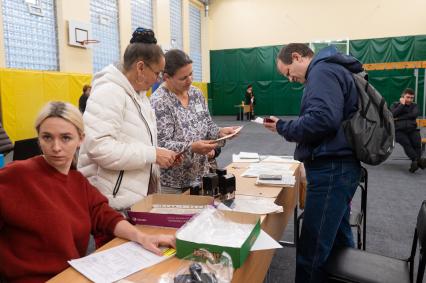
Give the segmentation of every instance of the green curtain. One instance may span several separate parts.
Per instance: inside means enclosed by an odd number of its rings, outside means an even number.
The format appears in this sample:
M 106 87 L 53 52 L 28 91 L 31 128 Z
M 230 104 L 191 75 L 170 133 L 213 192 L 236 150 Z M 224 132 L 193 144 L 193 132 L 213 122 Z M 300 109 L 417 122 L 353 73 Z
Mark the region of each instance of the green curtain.
M 303 86 L 296 83 L 290 83 L 276 71 L 276 58 L 283 45 L 262 47 L 220 50 L 210 51 L 210 66 L 211 82 L 209 86 L 209 97 L 212 103 L 213 115 L 236 115 L 238 109 L 234 106 L 241 103 L 244 99 L 244 95 L 247 85 L 252 84 L 256 100 L 255 115 L 298 115 L 300 108 L 300 103 L 303 91 Z M 351 54 L 363 63 L 374 63 L 408 61 L 419 61 L 426 60 L 426 35 L 410 36 L 356 40 L 350 41 L 349 50 Z M 369 79 L 372 85 L 376 87 L 389 104 L 398 99 L 403 89 L 409 87 L 415 89 L 414 69 L 396 70 L 369 71 Z M 423 87 L 424 71 L 420 70 L 418 97 L 418 103 L 421 110 L 423 105 Z M 315 51 L 329 44 L 314 43 Z M 346 52 L 344 45 L 338 45 L 339 51 Z

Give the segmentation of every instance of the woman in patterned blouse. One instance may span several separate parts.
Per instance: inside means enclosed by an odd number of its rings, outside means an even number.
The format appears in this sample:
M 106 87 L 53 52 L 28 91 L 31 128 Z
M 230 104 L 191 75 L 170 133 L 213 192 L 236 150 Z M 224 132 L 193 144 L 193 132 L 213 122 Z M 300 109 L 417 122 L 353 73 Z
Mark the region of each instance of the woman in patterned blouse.
M 168 51 L 165 56 L 164 82 L 151 97 L 151 103 L 155 111 L 157 119 L 158 139 L 159 146 L 182 153 L 183 161 L 178 165 L 161 171 L 161 193 L 180 193 L 196 183 L 200 183 L 202 176 L 209 172 L 208 157 L 214 156 L 214 149 L 219 145 L 213 140 L 234 132 L 234 127 L 219 128 L 213 121 L 210 115 L 204 98 L 200 90 L 192 85 L 192 61 L 187 54 L 180 50 L 175 49 Z

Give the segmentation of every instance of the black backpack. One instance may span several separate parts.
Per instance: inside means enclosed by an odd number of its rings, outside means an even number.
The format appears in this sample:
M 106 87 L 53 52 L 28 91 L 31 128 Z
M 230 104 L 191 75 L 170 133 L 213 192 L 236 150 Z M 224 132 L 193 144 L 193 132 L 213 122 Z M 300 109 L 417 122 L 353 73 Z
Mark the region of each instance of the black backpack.
M 393 116 L 391 112 L 388 108 L 384 98 L 380 94 L 372 85 L 368 83 L 368 78 L 365 72 L 353 73 L 353 77 L 359 93 L 358 104 L 358 109 L 350 119 L 343 121 L 343 127 L 346 138 L 354 151 L 357 158 L 362 162 L 371 165 L 378 165 L 387 159 L 393 151 L 395 136 L 395 130 Z

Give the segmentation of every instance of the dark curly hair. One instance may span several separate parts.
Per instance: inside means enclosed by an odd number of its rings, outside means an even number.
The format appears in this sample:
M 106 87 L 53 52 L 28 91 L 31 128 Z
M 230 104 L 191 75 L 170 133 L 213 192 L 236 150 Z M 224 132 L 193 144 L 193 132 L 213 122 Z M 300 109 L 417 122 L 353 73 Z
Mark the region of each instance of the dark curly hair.
M 164 54 L 160 46 L 156 44 L 157 42 L 154 33 L 151 29 L 147 29 L 139 27 L 133 32 L 130 43 L 127 47 L 124 54 L 123 65 L 124 70 L 128 71 L 134 63 L 141 60 L 148 64 L 154 64 L 159 62 L 160 58 L 164 57 Z

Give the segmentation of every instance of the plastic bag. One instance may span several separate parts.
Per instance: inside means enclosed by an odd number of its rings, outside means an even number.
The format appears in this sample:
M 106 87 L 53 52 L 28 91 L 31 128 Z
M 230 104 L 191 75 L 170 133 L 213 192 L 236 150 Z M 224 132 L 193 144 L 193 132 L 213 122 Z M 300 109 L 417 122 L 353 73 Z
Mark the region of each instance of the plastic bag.
M 204 249 L 198 249 L 192 254 L 184 258 L 181 265 L 180 265 L 175 274 L 173 283 L 193 283 L 197 282 L 210 283 L 226 283 L 231 282 L 233 274 L 232 259 L 225 251 L 217 258 L 214 257 L 212 253 Z

